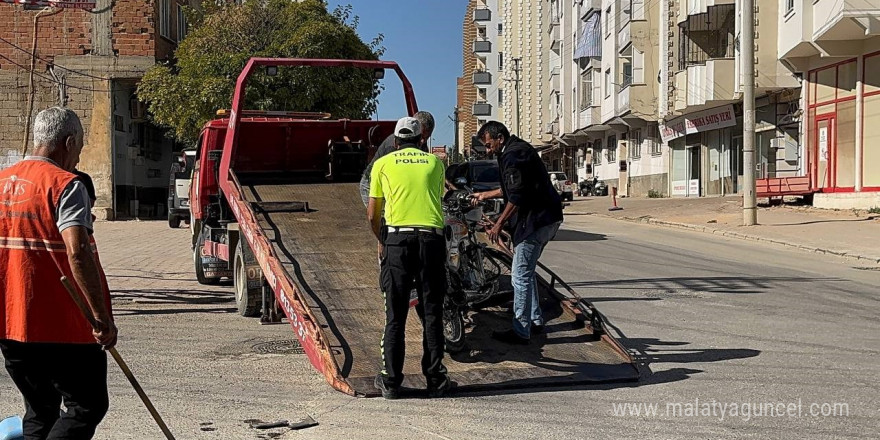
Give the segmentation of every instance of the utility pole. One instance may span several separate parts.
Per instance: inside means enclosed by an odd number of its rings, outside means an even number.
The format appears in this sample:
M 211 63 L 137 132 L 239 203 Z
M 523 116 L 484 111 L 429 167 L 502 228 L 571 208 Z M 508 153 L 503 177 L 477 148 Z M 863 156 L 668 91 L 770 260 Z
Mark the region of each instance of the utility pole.
M 454 147 L 452 154 L 453 158 L 457 158 L 460 153 L 459 132 L 459 107 L 454 107 L 453 117 L 451 118 L 454 125 L 454 139 L 453 143 Z
M 743 0 L 742 48 L 741 53 L 742 65 L 744 113 L 743 154 L 744 167 L 743 204 L 743 226 L 752 226 L 757 224 L 756 177 L 755 132 L 755 49 L 754 39 L 755 31 L 754 0 Z
M 522 136 L 522 132 L 520 124 L 520 70 L 521 72 L 520 65 L 521 58 L 513 58 L 514 65 L 515 81 L 514 88 L 515 86 L 516 104 L 516 120 L 517 136 Z

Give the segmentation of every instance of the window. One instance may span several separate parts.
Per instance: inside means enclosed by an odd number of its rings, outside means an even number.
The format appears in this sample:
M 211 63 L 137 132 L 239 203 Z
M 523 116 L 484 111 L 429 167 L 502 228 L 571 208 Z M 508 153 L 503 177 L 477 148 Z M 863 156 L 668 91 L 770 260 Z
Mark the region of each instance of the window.
M 657 127 L 650 127 L 649 130 L 649 135 L 648 139 L 650 146 L 650 151 L 653 156 L 658 156 L 662 154 L 662 143 L 658 141 L 658 136 L 659 132 Z
M 158 4 L 159 6 L 159 28 L 160 36 L 170 40 L 171 38 L 171 27 L 172 15 L 171 0 L 159 0 Z
M 178 42 L 182 40 L 186 37 L 187 31 L 187 26 L 186 15 L 185 17 L 183 6 L 177 3 L 177 40 Z
M 593 144 L 591 158 L 591 162 L 595 165 L 601 164 L 601 160 L 602 140 L 598 138 Z
M 632 67 L 633 59 L 633 48 L 630 44 L 619 57 L 619 63 L 621 75 L 620 83 L 622 88 L 630 86 L 633 82 L 633 71 Z
M 605 79 L 604 83 L 605 87 L 605 97 L 607 98 L 611 96 L 612 90 L 611 70 L 607 69 L 605 72 Z
M 498 23 L 497 27 L 498 35 L 502 35 L 503 33 L 503 25 L 502 23 Z
M 580 98 L 580 110 L 587 110 L 592 104 L 593 85 L 592 72 L 593 69 L 588 68 L 581 73 L 581 78 L 580 85 L 581 89 Z
M 483 88 L 478 88 L 478 100 L 482 102 L 486 102 L 487 100 L 487 89 Z
M 610 136 L 608 139 L 606 151 L 606 157 L 607 163 L 612 164 L 616 162 L 617 158 L 617 143 L 616 136 Z
M 498 104 L 500 106 L 502 106 L 504 102 L 504 98 L 503 100 L 504 94 L 503 95 L 504 90 L 503 89 L 499 89 L 497 90 Z
M 499 52 L 498 57 L 498 71 L 503 71 L 504 57 L 503 52 Z
M 611 22 L 612 24 L 611 17 L 611 6 L 609 6 L 606 11 L 605 14 L 604 20 L 605 30 L 605 35 L 606 37 L 610 36 L 611 32 Z
M 786 15 L 790 14 L 794 12 L 794 0 L 785 0 L 785 13 Z
M 642 135 L 641 130 L 634 130 L 630 132 L 629 145 L 629 149 L 628 154 L 630 159 L 640 159 L 641 155 Z

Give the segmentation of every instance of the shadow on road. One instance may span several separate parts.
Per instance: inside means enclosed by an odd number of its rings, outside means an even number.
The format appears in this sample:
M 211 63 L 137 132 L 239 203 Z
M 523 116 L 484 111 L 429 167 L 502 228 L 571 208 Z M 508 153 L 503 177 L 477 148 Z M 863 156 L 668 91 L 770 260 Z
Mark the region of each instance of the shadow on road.
M 574 288 L 610 290 L 609 289 L 633 290 L 644 289 L 654 289 L 674 293 L 682 290 L 686 290 L 695 292 L 737 294 L 754 294 L 763 293 L 771 289 L 785 284 L 798 283 L 808 284 L 818 282 L 841 281 L 835 278 L 781 277 L 756 277 L 725 276 L 721 277 L 675 277 L 653 278 L 639 278 L 612 280 L 595 280 L 570 282 L 569 285 Z
M 238 308 L 220 306 L 235 302 L 232 292 L 204 290 L 158 289 L 144 288 L 146 289 L 112 289 L 112 298 L 114 302 L 114 314 L 119 316 L 191 313 L 236 313 Z M 207 308 L 203 307 L 185 307 L 137 309 L 127 307 L 131 302 L 143 306 L 166 306 L 170 305 L 191 306 L 217 305 L 218 307 Z
M 594 241 L 598 241 L 607 240 L 606 235 L 566 229 L 559 229 L 553 241 L 579 242 Z

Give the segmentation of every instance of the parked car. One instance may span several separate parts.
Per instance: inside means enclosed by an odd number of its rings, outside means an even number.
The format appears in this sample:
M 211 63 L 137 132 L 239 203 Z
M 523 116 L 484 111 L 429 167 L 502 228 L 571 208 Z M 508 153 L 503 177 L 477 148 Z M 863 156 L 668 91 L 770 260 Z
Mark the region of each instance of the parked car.
M 549 172 L 552 185 L 554 186 L 563 200 L 572 201 L 574 195 L 572 182 L 570 181 L 565 173 L 556 171 Z
M 467 179 L 467 183 L 474 191 L 479 192 L 488 191 L 500 188 L 500 171 L 496 160 L 473 160 L 471 161 L 451 165 L 447 168 L 446 175 L 446 179 L 451 182 L 455 182 L 457 178 L 463 177 Z
M 189 196 L 193 166 L 195 159 L 196 149 L 186 149 L 179 153 L 171 167 L 168 198 L 168 217 L 169 227 L 174 228 L 179 228 L 182 221 L 190 223 L 190 205 Z
M 606 182 L 599 180 L 596 176 L 592 179 L 585 180 L 580 182 L 578 192 L 580 196 L 608 196 L 608 188 Z

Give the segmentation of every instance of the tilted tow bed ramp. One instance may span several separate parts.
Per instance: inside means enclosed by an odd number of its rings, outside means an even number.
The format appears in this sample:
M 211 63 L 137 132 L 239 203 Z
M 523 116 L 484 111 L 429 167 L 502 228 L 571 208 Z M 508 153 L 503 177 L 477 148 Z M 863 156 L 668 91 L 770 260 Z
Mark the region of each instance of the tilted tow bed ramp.
M 369 229 L 357 184 L 252 184 L 242 181 L 242 197 L 251 206 L 260 231 L 271 245 L 271 250 L 294 289 L 282 291 L 288 298 L 279 298 L 282 304 L 300 303 L 314 320 L 312 331 L 305 331 L 303 345 L 314 345 L 311 355 L 334 387 L 350 394 L 374 396 L 373 379 L 381 368 L 380 341 L 384 324 L 384 303 L 379 287 L 375 239 Z M 470 390 L 548 386 L 638 380 L 638 373 L 630 357 L 615 340 L 606 335 L 597 340 L 577 305 L 542 282 L 542 307 L 547 321 L 545 334 L 535 335 L 529 346 L 513 346 L 491 340 L 491 332 L 509 326 L 511 317 L 506 307 L 492 307 L 475 312 L 466 338 L 468 347 L 461 353 L 447 355 L 445 362 L 451 379 L 457 383 L 460 390 Z M 422 326 L 413 310 L 408 320 L 404 387 L 425 388 L 420 369 Z

